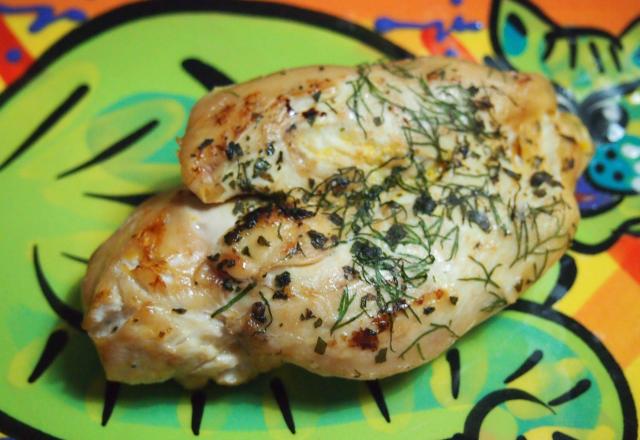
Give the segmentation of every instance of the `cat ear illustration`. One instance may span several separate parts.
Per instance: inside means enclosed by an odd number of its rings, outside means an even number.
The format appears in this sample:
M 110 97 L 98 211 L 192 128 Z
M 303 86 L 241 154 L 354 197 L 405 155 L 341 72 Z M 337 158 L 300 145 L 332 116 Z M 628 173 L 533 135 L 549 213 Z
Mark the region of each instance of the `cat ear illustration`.
M 625 63 L 631 70 L 636 72 L 640 71 L 640 17 L 638 17 L 632 21 L 622 33 L 620 37 Z
M 506 60 L 515 70 L 530 71 L 543 71 L 542 66 L 551 49 L 550 42 L 547 36 L 554 26 L 548 18 L 536 7 L 530 3 L 517 0 L 496 0 L 492 3 L 490 31 L 493 46 L 497 54 Z
M 594 92 L 603 89 L 611 89 L 614 95 L 619 94 L 618 86 L 625 84 L 637 82 L 640 65 L 639 28 L 640 19 L 635 19 L 620 36 L 611 34 L 606 30 L 594 28 L 577 28 L 556 23 L 534 4 L 525 0 L 494 0 L 492 4 L 489 29 L 493 48 L 498 58 L 487 57 L 487 62 L 498 67 L 540 73 L 552 80 L 563 97 L 570 96 L 571 100 L 580 102 Z

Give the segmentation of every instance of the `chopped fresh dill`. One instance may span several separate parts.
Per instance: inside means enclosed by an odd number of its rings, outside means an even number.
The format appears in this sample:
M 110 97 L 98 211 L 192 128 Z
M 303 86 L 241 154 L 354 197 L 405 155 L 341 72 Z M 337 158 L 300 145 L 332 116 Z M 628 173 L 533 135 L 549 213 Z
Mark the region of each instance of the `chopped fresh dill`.
M 335 322 L 330 331 L 331 335 L 337 329 L 347 324 L 340 325 L 347 312 L 350 306 L 356 297 L 356 294 L 349 296 L 348 290 L 346 287 L 343 291 L 339 306 L 338 313 L 338 317 Z M 351 322 L 356 319 L 354 318 L 348 322 Z
M 501 296 L 497 293 L 490 290 L 486 292 L 495 298 L 492 303 L 487 306 L 482 308 L 481 311 L 489 313 L 492 313 L 496 311 L 501 309 L 507 305 L 506 299 Z
M 216 310 L 211 314 L 211 318 L 214 318 L 220 314 L 224 312 L 249 293 L 252 289 L 256 287 L 256 283 L 252 282 L 243 289 L 237 294 L 230 299 L 226 304 Z
M 452 331 L 448 325 L 441 324 L 431 323 L 430 328 L 416 337 L 412 343 L 407 346 L 399 355 L 400 358 L 404 358 L 404 355 L 415 346 L 416 346 L 422 338 L 438 330 L 444 329 L 451 335 L 455 338 L 460 338 L 456 333 Z
M 486 266 L 481 262 L 474 258 L 473 256 L 468 256 L 474 263 L 480 267 L 483 273 L 483 276 L 475 277 L 459 278 L 460 281 L 477 281 L 483 283 L 483 287 L 486 288 L 489 286 L 492 286 L 499 289 L 500 287 L 492 278 L 497 268 L 501 266 L 500 263 L 493 266 L 491 270 L 487 270 Z
M 233 189 L 280 201 L 327 221 L 325 226 L 307 229 L 302 234 L 313 248 L 328 251 L 336 245 L 347 245 L 352 261 L 338 308 L 337 319 L 330 329 L 331 333 L 366 315 L 370 318 L 388 313 L 392 322 L 397 311 L 421 323 L 421 318 L 409 304 L 431 279 L 436 283 L 432 268 L 437 258 L 445 261 L 469 259 L 481 269 L 478 275 L 458 279 L 464 282 L 478 282 L 494 300 L 481 311 L 492 312 L 507 305 L 495 276 L 499 268 L 512 267 L 519 262 L 532 263 L 535 278 L 539 278 L 553 253 L 566 247 L 571 234 L 565 222 L 569 206 L 561 197 L 562 186 L 546 171 L 539 169 L 530 177 L 511 160 L 506 136 L 494 116 L 492 100 L 485 86 L 464 86 L 454 80 L 447 82 L 448 65 L 424 75 L 417 75 L 404 65 L 382 63 L 358 66 L 355 76 L 347 82 L 347 97 L 339 99 L 317 90 L 312 96 L 316 106 L 303 114 L 307 127 L 317 128 L 319 111 L 327 109 L 337 115 L 348 113 L 351 122 L 337 128 L 375 145 L 378 127 L 399 121 L 399 141 L 404 148 L 367 169 L 354 166 L 337 169 L 322 181 L 306 180 L 306 184 L 281 193 L 270 192 L 271 175 L 284 161 L 283 151 L 278 149 L 278 159 L 273 163 L 276 149 L 269 143 L 265 157 L 254 158 L 237 144 L 229 144 L 227 155 L 233 160 L 223 182 Z M 478 236 L 478 248 L 486 235 L 497 234 L 515 247 L 513 260 L 487 267 L 472 249 L 465 248 L 461 239 L 471 228 Z M 402 354 L 415 347 L 423 359 L 419 339 L 443 327 L 453 333 L 446 325 L 431 324 Z M 212 316 L 222 312 L 248 292 L 246 288 Z M 364 282 L 368 287 L 349 292 L 352 282 Z M 384 81 L 372 77 L 377 66 L 385 73 Z M 260 235 L 257 244 L 267 248 L 271 243 Z M 281 220 L 276 231 L 279 240 L 283 241 Z M 291 255 L 303 252 L 299 240 Z M 361 309 L 348 311 L 357 298 Z M 546 191 L 532 197 L 541 185 Z M 299 131 L 306 126 L 296 121 Z M 247 247 L 244 255 L 252 255 Z M 389 328 L 393 339 L 393 324 Z

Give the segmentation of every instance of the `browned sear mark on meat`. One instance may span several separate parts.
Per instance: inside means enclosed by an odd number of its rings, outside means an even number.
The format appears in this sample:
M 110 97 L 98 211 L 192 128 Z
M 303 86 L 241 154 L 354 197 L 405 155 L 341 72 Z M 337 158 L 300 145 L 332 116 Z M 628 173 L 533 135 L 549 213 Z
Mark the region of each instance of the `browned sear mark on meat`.
M 358 330 L 353 332 L 349 341 L 349 347 L 358 347 L 363 350 L 377 351 L 379 345 L 378 334 L 377 332 L 371 329 L 367 328 L 363 329 L 362 328 Z
M 222 108 L 213 115 L 213 120 L 216 125 L 223 125 L 228 119 L 233 111 L 235 107 L 235 103 L 229 103 Z
M 142 254 L 137 266 L 131 272 L 132 276 L 140 283 L 148 287 L 149 290 L 157 292 L 165 289 L 166 285 L 162 279 L 160 274 L 166 270 L 166 261 L 160 256 L 156 254 L 161 244 L 165 233 L 165 220 L 163 215 L 158 215 L 155 219 L 139 232 L 132 237 L 138 244 Z
M 161 243 L 165 232 L 165 223 L 163 215 L 159 215 L 152 222 L 139 232 L 132 237 L 138 242 L 140 247 L 143 251 L 143 259 L 147 259 L 149 260 L 154 259 L 154 253 Z

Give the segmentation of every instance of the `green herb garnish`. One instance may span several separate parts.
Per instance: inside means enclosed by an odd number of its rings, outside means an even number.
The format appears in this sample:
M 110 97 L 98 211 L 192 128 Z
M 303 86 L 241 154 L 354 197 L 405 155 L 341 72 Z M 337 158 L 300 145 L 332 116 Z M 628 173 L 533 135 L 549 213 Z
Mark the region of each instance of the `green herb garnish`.
M 237 294 L 234 296 L 223 306 L 214 311 L 211 315 L 211 318 L 214 318 L 227 310 L 237 302 L 249 293 L 252 289 L 256 287 L 256 283 L 252 282 Z

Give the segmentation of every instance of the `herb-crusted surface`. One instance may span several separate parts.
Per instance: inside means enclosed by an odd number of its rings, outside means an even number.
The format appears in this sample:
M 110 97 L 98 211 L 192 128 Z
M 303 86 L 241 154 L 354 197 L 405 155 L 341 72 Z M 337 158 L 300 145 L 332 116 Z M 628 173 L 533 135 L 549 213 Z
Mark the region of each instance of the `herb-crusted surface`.
M 323 70 L 313 67 L 290 70 L 231 87 L 216 89 L 199 101 L 192 113 L 186 133 L 181 142 L 180 159 L 185 183 L 204 203 L 221 202 L 241 193 L 288 191 L 297 187 L 307 187 L 309 180 L 319 181 L 328 178 L 342 168 L 353 166 L 367 172 L 394 158 L 411 154 L 418 159 L 436 159 L 439 164 L 466 159 L 474 144 L 485 143 L 492 146 L 499 142 L 508 150 L 520 151 L 525 158 L 546 154 L 539 142 L 539 120 L 555 111 L 555 95 L 549 83 L 537 76 L 513 72 L 499 72 L 480 65 L 444 58 L 419 58 L 401 62 L 360 66 L 356 68 L 325 66 Z M 544 173 L 534 179 L 544 181 Z
M 509 304 L 563 254 L 576 230 L 578 213 L 572 191 L 592 146 L 583 126 L 571 116 L 557 112 L 552 86 L 538 76 L 501 72 L 456 60 L 430 58 L 347 68 L 330 67 L 297 69 L 213 92 L 196 105 L 180 149 L 183 176 L 190 189 L 204 202 L 226 202 L 205 207 L 183 190 L 155 198 L 140 207 L 129 222 L 93 256 L 83 291 L 88 313 L 84 325 L 95 340 L 111 380 L 144 383 L 174 377 L 189 385 L 198 385 L 209 377 L 221 383 L 236 384 L 285 361 L 297 364 L 320 374 L 362 379 L 382 377 L 411 369 L 436 356 L 471 328 Z M 152 343 L 141 335 L 153 335 L 160 326 L 167 337 Z M 139 367 L 132 371 L 126 366 L 134 360 Z M 154 374 L 145 375 L 144 362 Z

